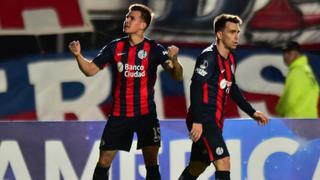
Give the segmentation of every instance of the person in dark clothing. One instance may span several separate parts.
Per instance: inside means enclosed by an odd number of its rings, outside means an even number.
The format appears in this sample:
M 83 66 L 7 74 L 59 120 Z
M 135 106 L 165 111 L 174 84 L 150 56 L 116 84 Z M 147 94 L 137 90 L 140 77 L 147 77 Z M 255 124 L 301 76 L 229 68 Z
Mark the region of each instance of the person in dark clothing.
M 147 180 L 161 180 L 157 158 L 160 145 L 160 133 L 159 120 L 157 119 L 156 106 L 154 100 L 154 87 L 156 79 L 158 65 L 162 65 L 164 69 L 170 73 L 175 80 L 182 80 L 182 65 L 177 61 L 177 56 L 179 49 L 175 46 L 170 46 L 167 50 L 161 45 L 145 37 L 145 32 L 149 25 L 152 19 L 152 10 L 145 6 L 140 4 L 133 4 L 129 8 L 123 24 L 123 30 L 128 36 L 113 41 L 106 45 L 93 60 L 88 60 L 82 56 L 79 41 L 74 41 L 69 44 L 69 49 L 74 55 L 82 72 L 88 76 L 93 76 L 107 65 L 112 66 L 113 80 L 112 92 L 113 100 L 111 113 L 102 135 L 100 147 L 100 156 L 93 175 L 93 180 L 104 180 L 108 179 L 109 169 L 114 158 L 118 150 L 130 151 L 134 133 L 136 131 L 138 138 L 138 143 L 137 148 L 142 150 L 147 172 L 146 177 Z
M 217 180 L 230 180 L 230 156 L 225 142 L 222 135 L 224 122 L 224 112 L 229 95 L 237 104 L 240 108 L 261 125 L 267 124 L 269 120 L 263 113 L 254 109 L 243 96 L 236 83 L 235 77 L 236 61 L 232 52 L 237 46 L 239 42 L 240 26 L 242 21 L 238 16 L 227 14 L 218 15 L 214 20 L 214 27 L 216 38 L 216 43 L 209 46 L 198 56 L 192 78 L 191 89 L 191 103 L 186 121 L 190 137 L 193 140 L 189 165 L 185 169 L 178 180 L 192 180 L 197 179 L 199 175 L 203 173 L 208 166 L 213 163 L 216 169 L 215 176 Z

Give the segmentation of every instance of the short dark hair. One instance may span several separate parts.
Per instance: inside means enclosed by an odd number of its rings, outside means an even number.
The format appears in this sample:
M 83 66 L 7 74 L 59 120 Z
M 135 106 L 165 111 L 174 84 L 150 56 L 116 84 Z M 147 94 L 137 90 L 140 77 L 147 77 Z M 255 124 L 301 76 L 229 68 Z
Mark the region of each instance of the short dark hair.
M 282 48 L 282 51 L 286 52 L 294 50 L 300 52 L 301 52 L 301 48 L 299 43 L 295 41 L 291 41 L 287 42 Z
M 153 12 L 150 8 L 142 4 L 133 4 L 129 6 L 128 10 L 131 11 L 139 11 L 141 12 L 141 16 L 142 18 L 146 23 L 147 24 L 146 29 L 148 28 L 152 20 L 154 12 L 153 14 Z
M 242 24 L 242 20 L 239 16 L 230 14 L 222 14 L 220 15 L 215 17 L 213 22 L 214 28 L 215 33 L 216 33 L 223 30 L 224 29 L 227 22 L 230 22 L 235 23 L 240 25 Z

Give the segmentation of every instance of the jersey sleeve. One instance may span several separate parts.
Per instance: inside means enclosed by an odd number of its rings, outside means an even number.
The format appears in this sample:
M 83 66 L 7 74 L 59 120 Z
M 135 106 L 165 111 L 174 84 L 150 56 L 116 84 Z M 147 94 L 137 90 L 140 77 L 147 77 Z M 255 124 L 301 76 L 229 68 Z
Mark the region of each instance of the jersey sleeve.
M 158 62 L 163 65 L 165 61 L 169 59 L 167 50 L 160 44 L 155 44 L 154 47 L 154 55 Z
M 93 59 L 93 63 L 95 63 L 101 70 L 106 64 L 110 63 L 114 56 L 113 53 L 114 55 L 112 48 L 113 50 L 113 43 L 110 43 L 108 44 L 101 49 L 97 56 Z
M 197 59 L 194 70 L 192 78 L 192 81 L 198 81 L 202 83 L 204 83 L 210 76 L 213 73 L 214 69 L 214 57 L 209 57 L 208 54 L 201 54 Z
M 191 111 L 192 121 L 196 123 L 202 123 L 203 119 L 203 117 L 202 108 L 198 108 L 202 106 L 203 92 L 203 84 L 199 81 L 193 81 L 191 82 L 190 91 L 190 98 L 191 104 L 190 109 Z
M 232 99 L 233 99 L 240 108 L 242 110 L 251 117 L 253 117 L 253 115 L 256 111 L 245 98 L 242 93 L 235 81 L 235 79 L 233 76 L 233 82 L 230 91 L 230 95 Z
M 203 94 L 203 87 L 207 80 L 213 72 L 214 68 L 214 57 L 208 57 L 208 54 L 201 54 L 197 59 L 192 78 L 192 80 L 190 88 L 190 98 L 191 104 L 190 109 L 191 111 L 192 121 L 196 123 L 202 123 L 204 118 L 203 117 L 202 108 L 199 108 L 202 106 Z

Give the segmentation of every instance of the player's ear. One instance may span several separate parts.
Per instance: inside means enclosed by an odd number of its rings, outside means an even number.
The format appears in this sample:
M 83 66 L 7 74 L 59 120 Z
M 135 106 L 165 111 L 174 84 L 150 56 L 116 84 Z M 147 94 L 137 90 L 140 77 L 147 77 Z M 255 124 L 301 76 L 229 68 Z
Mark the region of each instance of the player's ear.
M 141 28 L 145 30 L 147 26 L 147 23 L 143 21 L 141 24 Z
M 222 39 L 222 32 L 221 31 L 217 32 L 217 35 L 216 35 L 219 40 Z

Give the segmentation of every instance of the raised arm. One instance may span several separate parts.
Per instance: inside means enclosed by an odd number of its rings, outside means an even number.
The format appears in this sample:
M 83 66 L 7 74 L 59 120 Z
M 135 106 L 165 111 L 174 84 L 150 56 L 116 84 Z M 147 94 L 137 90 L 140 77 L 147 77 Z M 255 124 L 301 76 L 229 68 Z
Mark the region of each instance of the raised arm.
M 94 63 L 92 63 L 92 60 L 89 60 L 84 57 L 81 53 L 81 46 L 79 41 L 73 41 L 69 43 L 69 49 L 76 59 L 79 67 L 82 72 L 87 76 L 92 76 L 94 75 L 100 70 L 98 66 Z
M 183 70 L 182 66 L 179 62 L 177 56 L 178 56 L 179 48 L 173 45 L 168 47 L 168 55 L 169 59 L 167 61 L 166 60 L 164 65 L 165 71 L 166 69 L 175 80 L 182 80 L 183 78 Z

